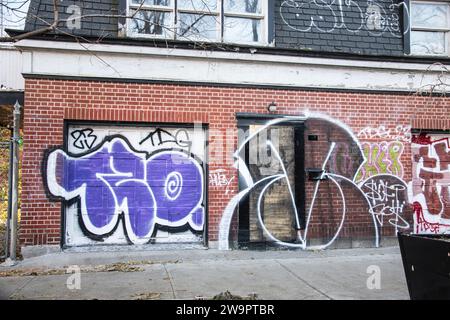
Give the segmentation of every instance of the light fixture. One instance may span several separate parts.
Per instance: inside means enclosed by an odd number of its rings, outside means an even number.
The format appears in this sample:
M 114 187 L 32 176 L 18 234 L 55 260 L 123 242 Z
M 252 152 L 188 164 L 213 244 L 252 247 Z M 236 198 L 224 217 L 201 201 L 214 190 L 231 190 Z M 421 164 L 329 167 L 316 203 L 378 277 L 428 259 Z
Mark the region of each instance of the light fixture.
M 275 102 L 273 100 L 268 106 L 268 111 L 271 112 L 276 112 L 277 110 L 277 106 Z

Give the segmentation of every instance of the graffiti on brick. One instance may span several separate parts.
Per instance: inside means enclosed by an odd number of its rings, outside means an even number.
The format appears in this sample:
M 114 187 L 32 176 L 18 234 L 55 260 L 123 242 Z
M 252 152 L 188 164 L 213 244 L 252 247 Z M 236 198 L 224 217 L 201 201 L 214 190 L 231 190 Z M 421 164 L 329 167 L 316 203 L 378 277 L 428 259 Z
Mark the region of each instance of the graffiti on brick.
M 366 31 L 375 36 L 381 36 L 388 31 L 392 36 L 400 38 L 409 31 L 409 10 L 408 6 L 405 2 L 395 3 L 392 1 L 388 3 L 369 0 L 363 5 L 359 5 L 356 1 L 350 0 L 325 0 L 327 1 L 315 0 L 302 1 L 296 0 L 286 0 L 281 3 L 280 10 L 280 15 L 284 23 L 291 29 L 302 32 L 311 32 L 331 33 L 340 30 L 344 30 L 351 33 L 357 33 L 361 31 Z M 402 27 L 400 15 L 403 12 L 406 18 Z
M 402 142 L 398 141 L 382 141 L 384 142 L 375 143 L 365 142 L 361 143 L 365 158 L 366 159 L 361 167 L 361 169 L 356 178 L 356 181 L 360 181 L 365 180 L 372 176 L 388 173 L 402 178 L 404 173 L 403 166 L 401 162 L 401 157 L 404 150 L 404 146 Z
M 217 187 L 224 188 L 225 190 L 225 195 L 229 194 L 230 190 L 230 188 L 235 177 L 227 175 L 227 173 L 225 169 L 218 169 L 214 170 L 209 171 L 209 185 L 213 187 Z
M 410 227 L 407 217 L 408 205 L 407 186 L 400 176 L 404 171 L 398 161 L 403 149 L 401 142 L 387 143 L 386 157 L 390 157 L 386 165 L 371 176 L 362 181 L 358 182 L 364 164 L 367 160 L 363 147 L 356 136 L 347 125 L 324 114 L 305 112 L 304 116 L 296 116 L 283 117 L 269 121 L 242 141 L 235 153 L 235 165 L 240 175 L 240 192 L 231 199 L 223 212 L 219 229 L 219 249 L 229 250 L 230 227 L 235 213 L 242 201 L 250 202 L 246 206 L 254 207 L 258 223 L 266 240 L 282 246 L 305 249 L 324 249 L 330 246 L 340 235 L 347 236 L 362 223 L 354 220 L 364 220 L 364 225 L 372 230 L 374 245 L 378 247 L 382 228 L 391 228 L 394 233 L 400 229 L 407 231 Z M 290 162 L 285 160 L 290 151 L 273 145 L 269 138 L 265 143 L 273 158 L 278 161 L 279 170 L 267 175 L 255 175 L 255 169 L 244 160 L 242 150 L 261 132 L 281 124 L 288 125 L 291 120 L 293 124 L 302 120 L 307 128 L 321 128 L 331 134 L 325 140 L 309 144 L 309 149 L 304 151 L 316 163 L 316 178 L 309 192 L 310 196 L 303 195 L 308 200 L 304 209 L 304 222 L 300 221 L 298 204 L 295 190 L 296 186 L 291 177 L 292 171 Z M 273 203 L 264 200 L 274 192 L 279 199 L 281 192 L 287 195 L 281 199 L 285 205 L 284 210 L 293 215 L 291 228 L 295 230 L 295 239 L 287 241 L 276 235 L 270 228 L 268 220 L 273 213 Z M 313 221 L 324 221 L 326 238 L 316 245 L 311 244 L 314 234 Z M 327 212 L 334 210 L 333 216 L 326 218 L 327 214 L 323 214 L 323 205 L 328 207 Z M 345 225 L 354 223 L 355 227 L 346 228 Z M 378 173 L 381 171 L 393 173 Z
M 381 126 L 375 127 L 367 126 L 360 130 L 357 136 L 359 139 L 363 140 L 380 139 L 388 141 L 397 141 L 411 143 L 411 125 L 398 125 L 393 128 L 388 128 L 384 125 L 379 125 Z
M 123 135 L 109 136 L 95 149 L 82 154 L 71 154 L 60 148 L 48 152 L 44 167 L 44 180 L 50 195 L 66 203 L 78 201 L 80 222 L 87 236 L 98 241 L 109 236 L 116 230 L 118 224 L 122 224 L 128 241 L 134 244 L 148 243 L 158 226 L 176 228 L 188 226 L 194 231 L 199 232 L 203 230 L 205 218 L 203 164 L 198 158 L 181 149 L 162 149 L 150 154 L 135 150 Z
M 350 144 L 346 142 L 336 142 L 335 147 L 335 151 L 332 153 L 328 163 L 329 169 L 330 172 L 337 173 L 348 177 L 352 177 L 355 172 L 355 162 L 357 162 L 359 158 L 355 159 L 355 155 L 359 155 L 359 149 L 358 145 L 354 144 Z
M 379 174 L 369 178 L 360 184 L 361 189 L 365 194 L 371 204 L 371 210 L 377 219 L 380 226 L 381 227 L 387 223 L 394 226 L 394 234 L 395 236 L 400 229 L 406 230 L 410 228 L 410 225 L 405 216 L 405 211 L 407 211 L 408 201 L 407 186 L 405 182 L 397 176 L 388 174 Z
M 417 233 L 450 233 L 450 134 L 427 134 L 426 132 L 413 136 L 411 148 L 413 159 L 413 178 L 410 184 L 409 189 L 411 201 L 413 203 L 415 231 Z

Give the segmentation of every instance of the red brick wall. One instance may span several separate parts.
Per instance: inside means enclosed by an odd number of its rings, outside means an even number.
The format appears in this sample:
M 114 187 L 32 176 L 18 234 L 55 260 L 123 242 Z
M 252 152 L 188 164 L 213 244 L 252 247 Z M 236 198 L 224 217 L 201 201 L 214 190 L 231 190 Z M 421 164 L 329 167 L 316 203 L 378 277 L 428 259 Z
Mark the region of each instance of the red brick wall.
M 317 92 L 310 91 L 243 88 L 228 88 L 159 84 L 139 84 L 112 82 L 26 79 L 25 95 L 23 181 L 20 240 L 25 245 L 58 244 L 60 240 L 61 216 L 61 203 L 49 201 L 45 192 L 41 172 L 44 149 L 63 144 L 63 120 L 117 121 L 126 122 L 201 122 L 209 125 L 209 129 L 220 129 L 233 128 L 234 135 L 227 135 L 221 153 L 228 158 L 228 163 L 210 161 L 209 170 L 224 168 L 229 176 L 236 176 L 229 194 L 225 195 L 222 188 L 209 186 L 208 200 L 209 220 L 209 240 L 216 240 L 218 235 L 218 227 L 223 209 L 237 190 L 237 171 L 231 167 L 231 156 L 237 145 L 236 112 L 267 113 L 267 105 L 274 100 L 278 104 L 278 114 L 300 115 L 305 110 L 322 112 L 349 125 L 355 134 L 366 126 L 377 127 L 382 124 L 388 128 L 394 128 L 398 125 L 426 126 L 435 129 L 450 129 L 449 109 L 450 99 L 439 97 L 420 97 L 409 95 Z M 411 181 L 411 149 L 406 142 L 402 158 L 405 181 Z M 218 138 L 212 134 L 211 140 Z

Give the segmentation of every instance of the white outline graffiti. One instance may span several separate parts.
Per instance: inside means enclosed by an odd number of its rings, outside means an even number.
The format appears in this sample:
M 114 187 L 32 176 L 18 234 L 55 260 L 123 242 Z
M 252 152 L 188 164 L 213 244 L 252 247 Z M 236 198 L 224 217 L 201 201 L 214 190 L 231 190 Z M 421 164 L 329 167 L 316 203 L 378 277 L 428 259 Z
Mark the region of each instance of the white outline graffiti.
M 268 141 L 267 139 L 266 143 L 274 154 L 280 165 L 283 172 L 283 176 L 286 180 L 287 185 L 288 189 L 290 195 L 294 210 L 294 214 L 296 221 L 297 228 L 300 228 L 300 221 L 299 223 L 297 208 L 295 204 L 295 200 L 294 196 L 287 172 L 283 162 L 277 150 L 269 139 Z M 271 184 L 275 181 L 272 181 L 268 184 Z M 261 219 L 260 221 L 262 225 L 263 224 Z M 261 192 L 262 196 L 263 192 Z M 258 202 L 258 206 L 259 208 L 259 204 Z
M 318 10 L 329 10 L 330 14 L 329 17 L 332 17 L 333 23 L 326 29 L 322 28 L 318 25 L 320 20 L 320 22 L 325 22 L 323 16 L 319 16 L 318 19 L 312 15 L 310 18 L 310 24 L 305 28 L 299 28 L 298 26 L 294 26 L 286 20 L 282 11 L 287 7 L 294 8 L 301 11 L 305 3 L 298 1 L 294 1 L 288 0 L 281 3 L 280 9 L 280 15 L 284 23 L 289 27 L 297 31 L 306 32 L 310 31 L 314 28 L 320 32 L 326 33 L 333 32 L 338 24 L 338 20 L 334 11 L 330 4 L 324 3 L 318 4 L 316 0 L 312 0 L 308 3 L 316 6 Z M 297 13 L 296 16 L 298 18 L 300 14 Z M 362 11 L 361 13 L 361 21 L 362 19 Z
M 80 202 L 81 218 L 85 227 L 90 233 L 101 236 L 108 234 L 113 231 L 121 215 L 123 214 L 128 237 L 131 242 L 135 244 L 143 244 L 148 243 L 149 239 L 153 232 L 156 224 L 163 226 L 174 227 L 180 227 L 188 224 L 194 231 L 202 231 L 204 227 L 205 219 L 203 218 L 200 224 L 193 220 L 195 212 L 199 209 L 204 209 L 202 205 L 204 198 L 204 185 L 200 182 L 201 188 L 198 202 L 183 219 L 172 221 L 157 216 L 158 206 L 153 192 L 147 181 L 148 174 L 147 169 L 147 163 L 151 162 L 155 157 L 160 157 L 165 155 L 176 156 L 178 157 L 177 161 L 183 161 L 188 155 L 183 152 L 175 150 L 163 150 L 154 154 L 147 159 L 147 153 L 133 150 L 119 136 L 104 143 L 102 148 L 107 148 L 108 152 L 112 154 L 114 144 L 117 142 L 129 152 L 140 159 L 143 164 L 143 179 L 134 179 L 132 172 L 121 172 L 114 168 L 114 159 L 111 155 L 109 165 L 113 173 L 96 173 L 95 176 L 105 184 L 109 190 L 114 200 L 114 213 L 111 219 L 105 226 L 97 227 L 90 221 L 86 203 L 86 183 L 72 191 L 68 191 L 58 183 L 57 174 L 57 163 L 59 157 L 63 157 L 65 161 L 77 160 L 91 157 L 103 149 L 97 150 L 79 157 L 72 157 L 62 150 L 58 149 L 53 151 L 48 155 L 46 168 L 46 183 L 49 191 L 52 196 L 63 198 L 67 201 L 78 198 Z M 135 236 L 130 218 L 127 196 L 120 204 L 114 189 L 129 182 L 138 183 L 149 192 L 153 204 L 152 217 L 153 222 L 147 234 L 143 236 Z M 174 200 L 179 196 L 182 188 L 183 183 L 180 173 L 176 172 L 172 172 L 165 180 L 164 191 L 169 200 Z M 197 161 L 191 161 L 197 169 L 200 176 L 201 181 L 204 181 L 204 176 L 203 169 Z M 115 181 L 120 179 L 112 185 L 110 181 Z
M 352 0 L 312 0 L 306 2 L 295 0 L 286 0 L 281 3 L 280 10 L 280 15 L 283 21 L 288 27 L 297 31 L 307 32 L 313 29 L 323 33 L 329 33 L 333 32 L 337 29 L 342 29 L 352 33 L 356 33 L 363 29 L 375 36 L 381 36 L 384 32 L 389 32 L 394 36 L 400 38 L 409 31 L 410 27 L 409 18 L 409 10 L 407 4 L 403 2 L 395 4 L 391 1 L 387 10 L 382 6 L 373 0 L 367 0 L 367 11 L 365 13 L 358 4 Z M 311 6 L 315 6 L 316 15 L 310 15 L 310 21 L 309 25 L 303 28 L 292 24 L 282 11 L 286 10 L 293 9 L 303 13 L 303 7 L 308 5 L 307 10 Z M 408 17 L 402 32 L 401 28 L 399 12 L 401 7 Z M 346 12 L 352 10 L 352 13 L 359 13 L 359 22 L 354 22 L 355 17 L 346 18 Z M 319 13 L 324 10 L 328 11 L 328 15 Z M 296 18 L 300 17 L 300 13 L 296 13 Z M 347 19 L 351 21 L 351 23 L 347 23 Z M 329 17 L 329 21 L 324 20 Z
M 386 128 L 383 124 L 378 127 L 372 127 L 368 126 L 360 130 L 358 134 L 358 138 L 365 139 L 376 139 L 380 138 L 385 140 L 396 141 L 411 142 L 411 126 L 409 125 L 403 126 L 405 125 L 397 125 L 394 129 L 390 128 Z
M 339 181 L 343 181 L 349 184 L 362 195 L 369 208 L 368 214 L 371 215 L 374 227 L 374 238 L 375 246 L 379 247 L 379 241 L 378 220 L 373 209 L 370 200 L 367 196 L 355 182 L 356 177 L 362 165 L 360 165 L 352 180 L 340 175 L 324 171 L 336 145 L 335 141 L 331 143 L 326 157 L 321 167 L 322 171 L 320 178 L 316 182 L 312 199 L 309 207 L 305 229 L 297 233 L 298 238 L 296 243 L 285 242 L 278 239 L 270 233 L 264 224 L 262 216 L 261 204 L 265 191 L 274 183 L 282 179 L 286 179 L 294 211 L 296 214 L 296 206 L 291 187 L 287 177 L 287 173 L 280 156 L 278 152 L 268 140 L 267 144 L 280 163 L 283 173 L 265 177 L 255 182 L 251 176 L 248 168 L 244 160 L 240 156 L 242 148 L 253 138 L 260 132 L 274 125 L 291 120 L 297 120 L 318 119 L 327 121 L 336 125 L 347 133 L 358 147 L 361 154 L 363 154 L 361 146 L 358 140 L 348 126 L 343 123 L 323 114 L 306 111 L 304 116 L 288 116 L 271 120 L 247 137 L 238 147 L 234 155 L 236 159 L 235 166 L 239 171 L 246 184 L 246 188 L 233 197 L 228 204 L 223 213 L 219 228 L 219 249 L 224 250 L 229 250 L 229 235 L 232 218 L 235 211 L 241 200 L 253 189 L 264 182 L 268 182 L 263 188 L 259 195 L 257 203 L 257 211 L 258 221 L 264 233 L 269 239 L 278 244 L 284 246 L 309 250 L 325 249 L 333 243 L 339 235 L 344 224 L 347 209 L 346 207 L 345 194 L 341 186 Z M 322 245 L 308 246 L 307 241 L 308 230 L 314 206 L 318 193 L 320 182 L 326 178 L 335 184 L 339 192 L 342 203 L 342 216 L 338 227 L 334 235 L 328 242 Z M 298 219 L 296 220 L 297 227 L 299 225 Z

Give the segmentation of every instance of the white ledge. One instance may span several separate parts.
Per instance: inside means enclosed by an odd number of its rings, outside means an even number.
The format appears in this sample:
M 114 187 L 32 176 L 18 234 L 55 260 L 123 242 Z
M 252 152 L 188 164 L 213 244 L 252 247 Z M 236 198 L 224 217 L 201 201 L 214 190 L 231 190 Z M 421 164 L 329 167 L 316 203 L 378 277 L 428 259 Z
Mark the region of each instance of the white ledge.
M 81 44 L 73 42 L 63 42 L 25 39 L 18 42 L 14 45 L 24 52 L 24 66 L 23 73 L 31 74 L 79 77 L 114 78 L 150 80 L 194 82 L 203 83 L 257 85 L 335 89 L 379 90 L 388 91 L 414 91 L 425 85 L 435 84 L 442 70 L 439 66 L 418 63 L 353 60 L 342 58 L 299 57 L 253 53 L 227 52 L 200 50 L 102 44 Z

